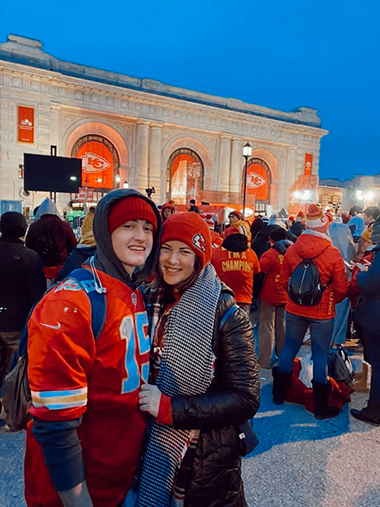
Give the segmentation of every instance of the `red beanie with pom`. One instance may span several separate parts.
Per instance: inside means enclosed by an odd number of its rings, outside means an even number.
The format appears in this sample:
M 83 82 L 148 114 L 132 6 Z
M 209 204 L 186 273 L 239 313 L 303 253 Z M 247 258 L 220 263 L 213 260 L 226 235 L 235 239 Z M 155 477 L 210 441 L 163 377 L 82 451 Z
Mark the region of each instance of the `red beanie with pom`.
M 211 234 L 207 224 L 197 213 L 191 212 L 186 212 L 170 216 L 165 222 L 163 226 L 163 231 L 161 239 L 161 245 L 169 241 L 180 241 L 184 243 L 192 249 L 200 259 L 202 268 L 210 261 L 212 252 Z

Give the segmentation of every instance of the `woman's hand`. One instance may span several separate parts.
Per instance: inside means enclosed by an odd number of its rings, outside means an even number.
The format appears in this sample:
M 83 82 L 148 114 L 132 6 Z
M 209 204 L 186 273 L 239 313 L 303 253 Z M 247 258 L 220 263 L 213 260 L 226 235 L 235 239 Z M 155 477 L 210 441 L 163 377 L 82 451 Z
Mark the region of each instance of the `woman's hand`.
M 139 394 L 139 400 L 140 410 L 145 411 L 151 414 L 152 416 L 157 417 L 158 413 L 161 396 L 161 392 L 156 386 L 148 384 L 144 384 L 141 386 L 141 390 Z

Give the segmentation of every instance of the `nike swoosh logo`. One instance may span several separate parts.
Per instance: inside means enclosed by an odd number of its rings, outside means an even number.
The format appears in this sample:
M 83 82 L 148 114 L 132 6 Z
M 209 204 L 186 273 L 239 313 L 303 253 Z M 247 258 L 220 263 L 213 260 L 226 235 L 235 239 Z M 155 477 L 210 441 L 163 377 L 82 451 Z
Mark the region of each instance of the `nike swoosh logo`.
M 56 326 L 47 324 L 41 322 L 40 324 L 43 326 L 53 329 L 58 330 L 61 328 L 61 324 L 59 322 Z

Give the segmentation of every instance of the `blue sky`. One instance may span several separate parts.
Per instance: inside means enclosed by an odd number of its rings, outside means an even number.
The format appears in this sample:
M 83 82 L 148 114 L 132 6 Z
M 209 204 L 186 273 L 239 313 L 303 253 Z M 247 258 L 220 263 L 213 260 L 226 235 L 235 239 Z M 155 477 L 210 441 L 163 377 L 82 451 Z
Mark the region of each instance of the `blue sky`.
M 317 108 L 322 119 L 322 126 L 330 132 L 321 142 L 320 177 L 350 178 L 357 174 L 380 174 L 379 88 L 380 32 L 378 25 L 380 6 L 377 0 L 354 2 L 350 0 L 278 0 L 224 1 L 197 0 L 178 2 L 171 0 L 160 2 L 149 0 L 138 3 L 118 0 L 83 2 L 69 0 L 65 2 L 38 1 L 34 2 L 20 0 L 16 2 L 0 1 L 0 42 L 5 42 L 9 32 L 43 41 L 45 51 L 60 59 L 144 78 L 153 78 L 168 84 L 225 97 L 232 97 L 256 104 L 285 111 L 301 106 Z

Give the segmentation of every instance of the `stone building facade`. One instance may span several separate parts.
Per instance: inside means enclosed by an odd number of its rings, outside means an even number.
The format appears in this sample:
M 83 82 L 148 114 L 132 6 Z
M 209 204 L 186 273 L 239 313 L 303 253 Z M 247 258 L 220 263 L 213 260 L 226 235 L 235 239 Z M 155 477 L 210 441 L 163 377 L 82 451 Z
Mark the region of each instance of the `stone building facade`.
M 144 192 L 147 187 L 154 187 L 153 199 L 159 204 L 171 199 L 185 204 L 192 195 L 197 201 L 206 200 L 219 203 L 241 203 L 245 165 L 242 149 L 248 141 L 252 147 L 252 155 L 248 161 L 247 203 L 255 203 L 257 211 L 275 211 L 289 207 L 292 192 L 301 178 L 304 186 L 309 176 L 313 192 L 317 192 L 320 140 L 328 131 L 323 130 L 316 110 L 306 107 L 284 112 L 249 104 L 236 99 L 227 99 L 170 86 L 148 79 L 140 79 L 61 61 L 44 52 L 39 41 L 10 34 L 7 42 L 0 44 L 0 199 L 22 199 L 24 207 L 35 207 L 46 195 L 42 193 L 24 194 L 21 171 L 24 153 L 49 155 L 51 146 L 57 146 L 57 156 L 80 156 L 83 160 L 85 185 L 100 193 L 125 184 Z M 66 206 L 69 195 L 58 195 L 57 202 L 62 206 Z M 108 169 L 102 174 L 102 165 Z

